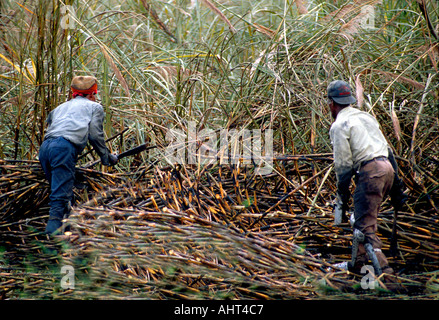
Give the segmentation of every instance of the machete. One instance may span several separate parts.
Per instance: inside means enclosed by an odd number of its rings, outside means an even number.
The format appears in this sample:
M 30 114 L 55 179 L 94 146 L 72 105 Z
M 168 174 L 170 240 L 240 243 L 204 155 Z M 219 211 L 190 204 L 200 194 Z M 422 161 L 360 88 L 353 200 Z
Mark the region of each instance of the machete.
M 143 151 L 149 150 L 158 147 L 156 146 L 147 146 L 147 144 L 143 144 L 141 145 L 126 151 L 118 155 L 117 156 L 119 160 L 126 157 L 130 156 L 135 155 Z
M 143 144 L 128 150 L 118 155 L 117 154 L 118 160 L 130 156 L 135 155 L 143 151 L 149 150 L 157 147 L 156 145 L 154 146 L 147 146 L 147 144 Z M 102 160 L 97 160 L 95 161 L 82 167 L 84 169 L 90 168 L 92 167 L 101 161 Z

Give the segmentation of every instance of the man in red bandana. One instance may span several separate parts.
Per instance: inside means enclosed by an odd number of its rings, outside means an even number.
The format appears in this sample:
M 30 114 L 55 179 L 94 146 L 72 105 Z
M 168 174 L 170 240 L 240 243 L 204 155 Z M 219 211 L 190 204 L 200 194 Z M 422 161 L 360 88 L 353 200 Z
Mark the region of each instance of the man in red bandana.
M 63 225 L 62 220 L 69 214 L 73 191 L 75 168 L 78 156 L 89 142 L 100 157 L 102 164 L 107 166 L 116 164 L 118 160 L 117 156 L 110 153 L 105 144 L 105 139 L 103 130 L 104 112 L 102 105 L 96 102 L 97 86 L 97 78 L 90 76 L 78 76 L 73 78 L 71 83 L 72 99 L 60 105 L 50 112 L 47 120 L 48 126 L 44 139 L 39 152 L 39 160 L 51 187 L 49 219 L 46 228 L 46 234 L 60 234 Z

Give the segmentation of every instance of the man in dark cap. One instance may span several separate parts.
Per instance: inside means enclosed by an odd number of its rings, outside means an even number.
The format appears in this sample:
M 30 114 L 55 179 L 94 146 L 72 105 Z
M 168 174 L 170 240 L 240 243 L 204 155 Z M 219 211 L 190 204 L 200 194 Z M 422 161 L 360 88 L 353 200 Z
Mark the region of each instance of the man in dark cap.
M 73 189 L 75 173 L 75 167 L 78 155 L 82 152 L 88 141 L 101 158 L 101 163 L 107 166 L 116 164 L 118 160 L 117 156 L 110 153 L 105 144 L 103 128 L 104 112 L 102 105 L 96 102 L 97 86 L 97 78 L 90 76 L 78 76 L 73 78 L 71 83 L 72 99 L 60 105 L 50 112 L 47 120 L 48 126 L 44 139 L 39 152 L 39 160 L 51 187 L 49 219 L 45 230 L 48 235 L 60 234 L 63 225 L 62 220 L 69 214 L 71 201 L 73 196 Z
M 391 152 L 386 140 L 381 131 L 378 121 L 370 114 L 349 106 L 356 102 L 349 84 L 343 81 L 338 80 L 330 83 L 327 89 L 328 104 L 334 121 L 330 129 L 330 137 L 334 154 L 334 167 L 337 178 L 337 195 L 334 213 L 336 226 L 346 217 L 350 195 L 349 188 L 352 176 L 355 176 L 356 187 L 354 194 L 354 216 L 351 220 L 354 231 L 352 254 L 352 261 L 343 265 L 358 273 L 370 258 L 376 273 L 394 274 L 393 270 L 388 264 L 386 257 L 381 250 L 382 243 L 376 234 L 377 228 L 377 217 L 383 199 L 388 195 L 393 183 L 395 173 L 394 168 L 388 158 Z

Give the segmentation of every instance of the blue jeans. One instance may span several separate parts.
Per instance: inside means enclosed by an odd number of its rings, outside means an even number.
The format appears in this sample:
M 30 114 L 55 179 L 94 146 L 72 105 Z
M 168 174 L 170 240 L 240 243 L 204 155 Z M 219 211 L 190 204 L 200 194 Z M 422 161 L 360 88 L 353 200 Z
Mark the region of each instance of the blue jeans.
M 46 233 L 52 234 L 62 226 L 62 220 L 69 212 L 69 203 L 73 197 L 73 190 L 75 174 L 75 167 L 77 160 L 78 152 L 75 146 L 70 142 L 62 137 L 46 139 L 41 146 L 39 153 L 39 160 L 51 187 L 50 202 L 49 220 L 46 226 Z

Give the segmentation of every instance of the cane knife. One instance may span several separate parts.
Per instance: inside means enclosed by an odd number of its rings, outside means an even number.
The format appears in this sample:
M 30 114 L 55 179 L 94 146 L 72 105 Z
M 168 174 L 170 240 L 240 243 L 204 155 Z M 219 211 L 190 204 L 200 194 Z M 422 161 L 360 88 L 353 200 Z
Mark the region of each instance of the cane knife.
M 130 156 L 135 155 L 141 152 L 152 149 L 157 148 L 157 146 L 156 145 L 152 146 L 147 146 L 147 144 L 143 144 L 128 150 L 118 155 L 117 154 L 118 160 Z M 101 161 L 102 160 L 97 160 L 93 162 L 81 168 L 88 168 L 92 167 Z

